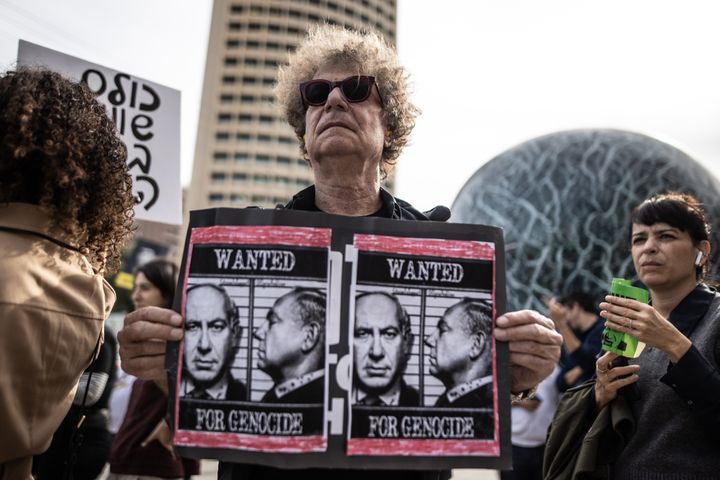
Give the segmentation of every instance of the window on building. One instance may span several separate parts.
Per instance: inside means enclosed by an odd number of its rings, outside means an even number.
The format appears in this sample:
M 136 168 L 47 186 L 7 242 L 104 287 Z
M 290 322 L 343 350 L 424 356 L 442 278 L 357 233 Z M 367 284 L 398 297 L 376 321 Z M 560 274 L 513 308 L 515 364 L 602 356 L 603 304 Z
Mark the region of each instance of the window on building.
M 264 143 L 268 143 L 271 141 L 271 137 L 269 135 L 261 134 L 257 136 L 257 140 L 260 142 Z
M 287 32 L 290 34 L 298 35 L 302 32 L 301 31 L 299 28 L 287 26 Z
M 222 172 L 212 172 L 211 177 L 211 179 L 213 183 L 217 183 L 224 182 L 226 179 L 226 174 Z
M 246 42 L 246 46 L 249 48 L 257 49 L 260 48 L 260 42 L 255 40 L 247 40 Z
M 240 41 L 236 39 L 230 39 L 226 41 L 226 44 L 227 48 L 231 49 L 234 48 L 238 48 L 240 45 Z
M 249 123 L 253 121 L 253 115 L 249 114 L 239 114 L 238 116 L 238 120 L 242 123 Z
M 228 25 L 229 30 L 232 31 L 240 31 L 242 28 L 242 24 L 239 22 L 230 22 Z
M 242 95 L 240 98 L 241 103 L 254 103 L 256 99 L 255 98 L 254 96 L 250 95 Z
M 232 114 L 230 113 L 223 112 L 218 114 L 217 118 L 219 123 L 226 123 L 231 122 L 232 118 Z
M 266 175 L 254 175 L 253 177 L 253 181 L 257 183 L 264 184 L 270 183 L 271 179 L 270 176 Z
M 247 200 L 247 196 L 239 194 L 231 194 L 230 196 L 230 200 L 232 203 L 239 204 L 245 203 Z
M 273 78 L 265 77 L 263 79 L 263 85 L 270 86 L 271 86 L 275 85 L 275 81 Z
M 274 118 L 272 116 L 262 115 L 259 118 L 260 123 L 266 124 L 270 124 L 274 122 Z
M 245 173 L 233 173 L 232 178 L 233 182 L 239 183 L 243 183 L 247 181 L 249 176 Z
M 234 66 L 238 64 L 238 58 L 236 57 L 225 57 L 224 62 L 225 65 L 228 66 Z
M 246 85 L 249 85 L 254 84 L 257 82 L 257 78 L 249 76 L 243 76 L 242 79 L 242 83 Z
M 247 133 L 238 133 L 236 134 L 236 138 L 238 141 L 242 141 L 247 142 L 251 140 L 251 135 Z
M 231 12 L 234 13 L 238 14 L 243 13 L 244 8 L 243 5 L 233 4 L 231 6 Z
M 228 153 L 226 152 L 214 152 L 213 155 L 213 159 L 214 161 L 219 163 L 226 162 L 228 159 Z
M 216 141 L 224 142 L 229 140 L 230 136 L 229 132 L 216 132 L 215 137 Z
M 209 201 L 212 203 L 222 202 L 224 199 L 224 195 L 221 193 L 210 193 L 208 197 Z
M 278 62 L 276 60 L 272 59 L 265 59 L 264 62 L 265 67 L 269 67 L 274 68 L 278 66 Z
M 236 152 L 234 155 L 234 159 L 236 162 L 243 163 L 249 161 L 249 154 L 245 152 Z
M 222 78 L 222 83 L 226 85 L 231 85 L 235 83 L 236 79 L 237 78 L 233 75 L 224 75 Z
M 295 140 L 292 138 L 283 136 L 279 136 L 278 139 L 279 143 L 286 144 L 291 144 L 295 143 Z
M 263 154 L 256 154 L 255 158 L 257 162 L 264 163 L 269 163 L 271 159 L 269 155 Z
M 252 203 L 257 204 L 263 204 L 272 203 L 272 198 L 270 197 L 259 195 L 253 195 L 252 198 Z
M 246 66 L 257 66 L 258 64 L 258 60 L 254 58 L 245 58 L 243 62 Z
M 258 31 L 262 29 L 262 25 L 258 23 L 252 23 L 248 24 L 248 30 L 251 31 Z
M 221 94 L 220 99 L 221 103 L 230 103 L 232 102 L 234 97 L 233 96 L 232 94 Z
M 283 156 L 278 156 L 276 160 L 278 164 L 288 165 L 291 163 L 291 159 L 289 157 Z

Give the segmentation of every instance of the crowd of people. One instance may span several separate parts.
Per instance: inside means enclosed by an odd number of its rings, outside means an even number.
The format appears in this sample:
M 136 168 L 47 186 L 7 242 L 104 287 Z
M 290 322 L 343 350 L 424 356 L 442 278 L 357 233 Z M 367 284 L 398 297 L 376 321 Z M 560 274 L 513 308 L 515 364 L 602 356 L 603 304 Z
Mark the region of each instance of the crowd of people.
M 107 406 L 113 375 L 114 342 L 101 332 L 116 295 L 103 277 L 117 268 L 121 247 L 131 233 L 133 202 L 124 146 L 106 112 L 86 87 L 40 68 L 22 68 L 0 76 L 0 246 L 0 326 L 0 479 L 29 479 L 33 467 L 39 478 L 82 478 L 80 457 L 91 442 L 77 442 L 79 434 L 102 425 L 95 457 L 107 456 L 112 478 L 185 478 L 198 472 L 198 462 L 177 457 L 165 418 L 168 390 L 165 362 L 166 342 L 184 340 L 182 396 L 203 399 L 248 399 L 247 387 L 230 373 L 231 357 L 243 334 L 234 304 L 225 290 L 213 284 L 196 284 L 187 290 L 185 319 L 171 309 L 178 268 L 160 260 L 138 269 L 133 304 L 117 337 L 122 370 L 135 377 L 125 416 L 113 438 L 108 430 Z M 698 201 L 689 195 L 673 193 L 651 197 L 632 212 L 630 251 L 639 280 L 651 291 L 651 305 L 609 295 L 600 304 L 577 291 L 548 302 L 549 318 L 534 310 L 509 312 L 492 321 L 492 311 L 484 302 L 468 299 L 449 306 L 438 321 L 437 331 L 422 339 L 429 353 L 431 373 L 445 388 L 435 405 L 468 407 L 488 401 L 490 336 L 508 344 L 516 478 L 539 478 L 543 454 L 546 478 L 571 478 L 588 469 L 599 478 L 715 478 L 718 470 L 720 405 L 719 296 L 705 281 L 710 251 L 710 226 Z M 418 110 L 409 100 L 408 77 L 394 50 L 380 36 L 327 25 L 313 29 L 278 73 L 276 98 L 314 175 L 314 184 L 295 195 L 284 208 L 296 211 L 318 211 L 347 216 L 368 216 L 409 222 L 448 221 L 447 208 L 422 212 L 380 187 L 408 141 Z M 313 289 L 296 289 L 277 299 L 259 327 L 248 333 L 259 343 L 259 368 L 273 380 L 263 401 L 315 401 L 324 372 L 325 297 Z M 357 404 L 418 405 L 420 396 L 401 376 L 415 340 L 404 308 L 391 294 L 367 293 L 356 298 L 352 400 Z M 448 479 L 448 471 L 307 469 L 298 471 L 268 466 L 220 462 L 219 479 L 280 479 L 293 474 L 315 478 Z M 638 358 L 624 364 L 613 352 L 599 356 L 603 326 L 633 335 L 650 347 Z M 612 431 L 619 414 L 634 426 L 610 447 L 602 434 L 595 438 L 606 454 L 591 456 L 583 447 L 590 427 L 601 432 Z M 64 463 L 48 467 L 65 448 Z M 550 435 L 544 448 L 544 432 L 550 424 Z

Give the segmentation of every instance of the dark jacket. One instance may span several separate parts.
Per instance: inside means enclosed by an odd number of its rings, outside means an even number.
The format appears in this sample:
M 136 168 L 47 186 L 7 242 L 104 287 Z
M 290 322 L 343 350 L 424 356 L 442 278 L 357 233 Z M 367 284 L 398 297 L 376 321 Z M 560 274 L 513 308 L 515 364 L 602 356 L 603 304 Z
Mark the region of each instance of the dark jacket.
M 618 456 L 635 430 L 635 422 L 630 406 L 622 393 L 602 409 L 599 414 L 595 414 L 596 407 L 594 392 L 595 381 L 593 380 L 569 390 L 563 395 L 548 433 L 544 457 L 543 476 L 545 480 L 609 479 L 609 467 Z

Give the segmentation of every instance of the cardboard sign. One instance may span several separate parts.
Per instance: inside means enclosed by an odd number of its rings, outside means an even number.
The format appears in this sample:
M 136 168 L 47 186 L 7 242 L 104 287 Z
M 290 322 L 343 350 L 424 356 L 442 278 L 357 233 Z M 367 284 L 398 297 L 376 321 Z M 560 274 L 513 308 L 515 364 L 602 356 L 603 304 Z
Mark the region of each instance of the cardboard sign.
M 158 84 L 37 45 L 21 40 L 18 51 L 18 65 L 43 66 L 73 80 L 85 83 L 106 107 L 108 114 L 113 120 L 127 148 L 130 173 L 133 179 L 133 191 L 135 198 L 135 219 L 174 224 L 182 224 L 180 174 L 180 92 Z
M 168 347 L 167 365 L 170 372 L 174 442 L 182 455 L 297 468 L 319 467 L 392 469 L 507 468 L 511 465 L 509 410 L 509 357 L 506 344 L 496 343 L 492 332 L 496 318 L 505 310 L 503 241 L 501 229 L 481 226 L 347 217 L 296 211 L 248 209 L 211 209 L 191 213 L 175 307 L 185 318 L 185 339 Z

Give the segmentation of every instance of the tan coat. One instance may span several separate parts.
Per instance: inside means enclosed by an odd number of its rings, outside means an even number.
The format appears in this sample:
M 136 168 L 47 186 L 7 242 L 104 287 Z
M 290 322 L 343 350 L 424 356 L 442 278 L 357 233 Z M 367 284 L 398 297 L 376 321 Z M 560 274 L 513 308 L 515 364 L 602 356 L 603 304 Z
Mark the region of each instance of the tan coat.
M 115 292 L 102 276 L 95 274 L 86 258 L 74 248 L 73 240 L 49 227 L 49 216 L 37 206 L 19 203 L 0 204 L 0 479 L 29 479 L 32 456 L 47 449 L 54 433 L 69 409 L 81 374 L 93 358 L 102 340 L 103 324 L 115 300 Z

